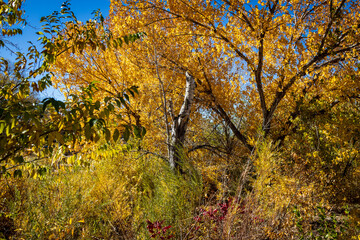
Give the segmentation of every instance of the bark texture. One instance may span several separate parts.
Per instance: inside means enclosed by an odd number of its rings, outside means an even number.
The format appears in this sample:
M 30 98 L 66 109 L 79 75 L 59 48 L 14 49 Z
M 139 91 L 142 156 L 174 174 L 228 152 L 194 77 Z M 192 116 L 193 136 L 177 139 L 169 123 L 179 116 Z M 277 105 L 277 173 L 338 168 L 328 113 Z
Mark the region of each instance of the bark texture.
M 170 148 L 169 155 L 169 161 L 171 169 L 178 169 L 181 173 L 182 171 L 180 164 L 181 158 L 183 154 L 183 147 L 185 139 L 185 136 L 189 119 L 192 104 L 194 99 L 195 83 L 194 77 L 190 73 L 186 72 L 186 87 L 184 100 L 182 106 L 180 110 L 179 115 L 173 117 L 173 122 L 171 128 L 171 140 L 169 148 Z

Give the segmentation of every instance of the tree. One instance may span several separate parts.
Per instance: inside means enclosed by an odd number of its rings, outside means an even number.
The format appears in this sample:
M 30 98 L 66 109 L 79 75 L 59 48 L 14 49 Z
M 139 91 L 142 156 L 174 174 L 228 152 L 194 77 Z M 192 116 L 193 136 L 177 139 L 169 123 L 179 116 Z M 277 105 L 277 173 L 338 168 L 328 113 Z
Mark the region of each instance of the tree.
M 10 46 L 8 46 L 12 44 L 10 42 L 6 40 L 6 37 L 17 35 L 22 33 L 22 30 L 19 28 L 14 28 L 14 26 L 22 25 L 26 25 L 26 21 L 23 17 L 23 11 L 21 8 L 23 1 L 21 0 L 11 0 L 7 2 L 7 3 L 3 1 L 0 2 L 0 23 L 2 30 L 2 36 L 0 39 L 0 47 L 5 47 L 11 50 Z
M 312 103 L 322 101 L 339 106 L 343 103 L 347 103 L 358 96 L 358 78 L 348 74 L 349 69 L 357 69 L 359 44 L 359 3 L 355 1 L 261 1 L 257 2 L 237 1 L 149 1 L 114 1 L 111 5 L 111 13 L 107 23 L 114 35 L 121 36 L 124 31 L 133 32 L 146 32 L 147 36 L 139 42 L 120 50 L 107 49 L 96 51 L 89 50 L 84 54 L 67 54 L 54 65 L 55 80 L 69 86 L 80 86 L 94 78 L 98 79 L 102 93 L 113 94 L 124 86 L 136 83 L 141 79 L 141 91 L 146 92 L 146 96 L 134 102 L 134 109 L 130 111 L 133 117 L 151 128 L 153 144 L 158 147 L 158 139 L 164 139 L 165 131 L 159 131 L 155 128 L 169 129 L 170 113 L 166 108 L 171 100 L 175 101 L 173 109 L 179 109 L 181 105 L 181 94 L 184 90 L 183 75 L 187 71 L 193 75 L 197 83 L 195 111 L 190 123 L 190 128 L 198 133 L 193 136 L 201 134 L 197 126 L 211 117 L 214 124 L 221 119 L 246 149 L 250 153 L 254 148 L 253 140 L 257 138 L 260 129 L 264 136 L 282 142 L 297 130 L 296 121 L 303 113 L 302 109 Z M 314 114 L 319 114 L 327 109 L 314 109 Z M 165 147 L 170 141 L 165 140 Z
M 195 81 L 193 77 L 188 73 L 186 73 L 186 90 L 183 104 L 181 108 L 178 116 L 174 116 L 173 112 L 172 115 L 173 123 L 171 127 L 171 141 L 169 145 L 169 162 L 172 169 L 178 168 L 181 170 L 180 164 L 182 162 L 180 161 L 183 154 L 183 146 L 184 144 L 186 131 L 190 116 L 191 107 L 193 103 L 194 94 L 195 88 Z
M 31 159 L 32 162 L 51 154 L 54 145 L 58 143 L 64 145 L 70 141 L 73 149 L 85 140 L 98 141 L 102 135 L 108 141 L 112 140 L 116 142 L 120 135 L 119 129 L 115 129 L 111 132 L 106 124 L 106 120 L 114 109 L 114 103 L 118 106 L 128 105 L 129 95 L 134 96 L 138 93 L 136 86 L 129 86 L 115 96 L 106 98 L 101 101 L 93 100 L 93 93 L 97 86 L 92 82 L 85 86 L 80 88 L 78 92 L 65 102 L 50 98 L 44 99 L 41 103 L 37 101 L 29 101 L 29 96 L 36 92 L 41 92 L 51 85 L 49 68 L 61 53 L 68 50 L 81 52 L 85 47 L 98 48 L 106 48 L 110 43 L 114 47 L 121 47 L 123 41 L 128 43 L 140 38 L 141 34 L 127 35 L 121 38 L 113 38 L 111 33 L 104 28 L 104 19 L 99 11 L 95 13 L 95 20 L 90 20 L 84 25 L 80 25 L 74 14 L 70 9 L 69 3 L 65 1 L 60 12 L 55 12 L 49 16 L 42 18 L 45 23 L 43 27 L 45 33 L 39 32 L 41 43 L 43 48 L 40 53 L 35 45 L 31 45 L 27 54 L 17 52 L 17 59 L 13 68 L 9 68 L 9 62 L 2 57 L 1 62 L 2 73 L 1 77 L 4 81 L 0 94 L 0 142 L 3 147 L 0 150 L 0 174 L 25 163 L 24 150 L 29 149 L 37 154 L 37 159 Z M 14 34 L 21 34 L 22 31 L 6 29 L 14 24 L 25 22 L 22 18 L 21 1 L 11 1 L 7 4 L 1 3 L 3 36 L 10 36 Z M 134 129 L 140 138 L 145 134 L 145 130 L 139 126 L 124 125 L 125 132 L 129 133 Z M 65 26 L 72 31 L 69 35 L 71 41 L 60 34 Z M 22 174 L 19 169 L 13 174 Z M 40 76 L 39 80 L 32 79 Z

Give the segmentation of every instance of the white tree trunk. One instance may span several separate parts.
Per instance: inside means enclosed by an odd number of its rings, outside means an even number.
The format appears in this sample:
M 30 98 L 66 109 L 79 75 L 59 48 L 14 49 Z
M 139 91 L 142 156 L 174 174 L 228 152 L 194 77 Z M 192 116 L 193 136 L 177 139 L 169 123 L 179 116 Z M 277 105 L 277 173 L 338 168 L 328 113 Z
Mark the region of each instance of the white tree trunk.
M 195 80 L 193 76 L 186 71 L 186 87 L 184 101 L 181 108 L 178 116 L 173 117 L 173 122 L 171 128 L 171 140 L 169 148 L 170 148 L 169 155 L 169 161 L 171 169 L 177 169 L 181 170 L 180 162 L 183 155 L 183 146 L 188 123 L 192 104 L 193 103 L 195 87 Z

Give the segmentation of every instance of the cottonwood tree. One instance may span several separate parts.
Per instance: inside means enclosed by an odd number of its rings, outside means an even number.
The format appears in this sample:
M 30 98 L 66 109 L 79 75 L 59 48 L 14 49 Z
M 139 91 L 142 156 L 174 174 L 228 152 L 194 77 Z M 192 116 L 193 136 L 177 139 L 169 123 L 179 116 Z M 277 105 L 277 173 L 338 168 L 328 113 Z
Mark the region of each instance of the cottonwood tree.
M 185 140 L 185 135 L 187 130 L 187 126 L 189 121 L 191 109 L 194 100 L 195 84 L 195 79 L 186 71 L 186 88 L 185 93 L 184 100 L 178 115 L 174 116 L 173 110 L 171 108 L 171 114 L 173 122 L 171 126 L 171 141 L 169 145 L 169 162 L 172 169 L 176 169 L 177 168 L 181 170 L 181 159 L 184 155 L 183 151 L 183 147 Z
M 111 11 L 106 23 L 115 36 L 121 36 L 126 32 L 145 32 L 147 36 L 140 41 L 120 49 L 88 50 L 74 55 L 70 51 L 58 59 L 53 68 L 56 73 L 54 81 L 70 86 L 81 86 L 96 78 L 102 91 L 97 97 L 114 94 L 128 85 L 139 84 L 141 91 L 145 93 L 142 97 L 132 102 L 132 108 L 126 109 L 134 122 L 139 121 L 151 132 L 146 140 L 153 152 L 165 153 L 169 144 L 170 113 L 167 109 L 171 100 L 175 112 L 180 111 L 185 90 L 184 76 L 186 71 L 190 72 L 196 81 L 197 85 L 191 120 L 188 129 L 191 133 L 187 139 L 194 144 L 201 134 L 198 127 L 207 120 L 215 124 L 222 120 L 242 145 L 241 152 L 248 153 L 254 150 L 256 138 L 269 137 L 282 143 L 298 130 L 298 120 L 306 115 L 314 116 L 331 111 L 346 104 L 354 104 L 354 99 L 358 97 L 359 78 L 353 73 L 358 73 L 358 54 L 360 42 L 359 27 L 360 19 L 359 12 L 360 4 L 355 0 L 332 1 L 233 1 L 151 1 L 142 0 L 138 1 L 112 1 Z

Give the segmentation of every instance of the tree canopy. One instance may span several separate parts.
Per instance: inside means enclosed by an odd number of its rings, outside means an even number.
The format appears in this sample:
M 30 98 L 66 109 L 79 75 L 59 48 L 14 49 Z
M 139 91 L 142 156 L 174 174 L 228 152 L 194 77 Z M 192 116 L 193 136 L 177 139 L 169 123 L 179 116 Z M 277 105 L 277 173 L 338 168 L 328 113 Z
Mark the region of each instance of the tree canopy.
M 360 168 L 360 74 L 360 2 L 356 0 L 167 0 L 111 0 L 109 17 L 104 18 L 99 11 L 94 11 L 94 18 L 84 22 L 78 21 L 67 0 L 60 11 L 42 18 L 43 28 L 38 34 L 41 48 L 31 45 L 26 53 L 18 53 L 13 68 L 5 59 L 1 60 L 0 87 L 0 157 L 0 181 L 6 179 L 6 184 L 0 185 L 0 207 L 5 206 L 0 212 L 0 238 L 9 234 L 2 232 L 1 220 L 18 227 L 18 232 L 9 235 L 42 239 L 66 238 L 143 239 L 284 239 L 342 239 L 359 238 Z M 20 1 L 15 0 L 6 2 L 0 1 L 1 46 L 6 47 L 11 36 L 22 32 L 16 27 L 25 23 Z M 40 101 L 32 97 L 52 84 L 65 93 L 66 101 L 47 98 Z M 26 181 L 17 178 L 25 175 L 20 167 L 40 160 L 37 171 L 42 178 L 28 172 Z M 48 219 L 47 214 L 57 212 L 61 217 Z
M 169 106 L 179 109 L 182 103 L 181 95 L 185 89 L 184 76 L 187 70 L 195 77 L 197 84 L 195 98 L 191 120 L 192 137 L 206 134 L 198 127 L 211 119 L 213 126 L 222 121 L 231 133 L 250 153 L 254 148 L 254 141 L 260 134 L 281 142 L 296 132 L 300 118 L 338 112 L 343 108 L 356 110 L 359 93 L 358 65 L 359 37 L 359 4 L 355 1 L 261 1 L 257 2 L 239 1 L 112 1 L 111 6 L 111 14 L 106 23 L 115 36 L 121 36 L 127 32 L 145 32 L 146 36 L 140 41 L 121 49 L 87 49 L 83 52 L 63 54 L 52 68 L 55 74 L 53 80 L 71 92 L 77 91 L 75 86 L 83 86 L 95 79 L 98 83 L 100 96 L 115 94 L 130 85 L 140 85 L 140 91 L 144 93 L 140 99 L 134 100 L 131 108 L 125 109 L 135 122 L 141 122 L 154 133 L 148 136 L 156 143 L 160 138 L 166 146 L 171 114 Z M 189 139 L 190 147 L 196 147 L 200 143 Z M 353 125 L 355 131 L 351 136 L 355 136 L 357 126 Z

